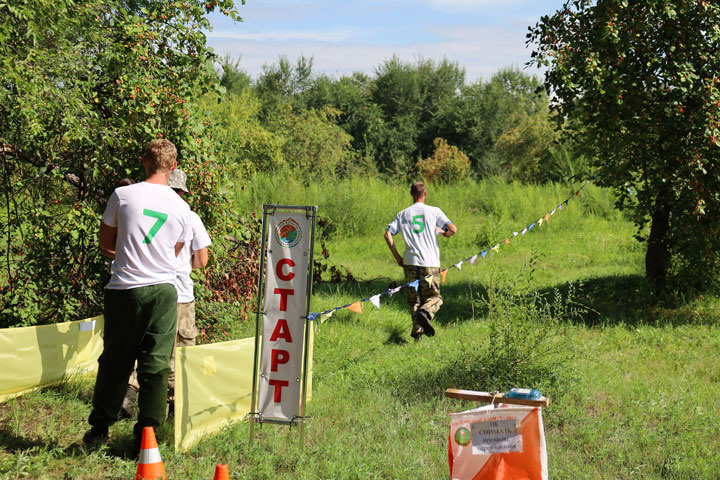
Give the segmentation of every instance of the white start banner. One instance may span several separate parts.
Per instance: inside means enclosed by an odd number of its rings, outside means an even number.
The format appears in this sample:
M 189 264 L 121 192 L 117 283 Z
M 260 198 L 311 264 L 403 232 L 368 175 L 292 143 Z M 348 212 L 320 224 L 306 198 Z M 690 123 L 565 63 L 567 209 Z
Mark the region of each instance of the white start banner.
M 305 326 L 308 268 L 311 228 L 310 221 L 304 212 L 276 212 L 268 217 L 268 229 L 262 336 L 257 409 L 261 417 L 292 421 L 299 415 Z

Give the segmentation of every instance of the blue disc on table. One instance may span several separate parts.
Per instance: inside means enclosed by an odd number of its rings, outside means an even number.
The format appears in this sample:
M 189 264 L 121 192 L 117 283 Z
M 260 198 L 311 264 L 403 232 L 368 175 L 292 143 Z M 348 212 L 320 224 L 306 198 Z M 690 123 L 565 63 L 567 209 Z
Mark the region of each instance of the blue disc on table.
M 509 398 L 529 400 L 538 400 L 542 397 L 540 393 L 537 389 L 517 388 L 511 388 L 505 395 L 505 397 Z

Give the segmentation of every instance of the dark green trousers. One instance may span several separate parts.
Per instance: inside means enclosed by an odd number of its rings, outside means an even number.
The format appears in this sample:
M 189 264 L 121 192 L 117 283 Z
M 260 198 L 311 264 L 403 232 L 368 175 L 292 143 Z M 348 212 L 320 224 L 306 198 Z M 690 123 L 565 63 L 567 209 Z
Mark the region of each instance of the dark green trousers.
M 156 429 L 164 422 L 166 416 L 167 382 L 170 369 L 170 356 L 174 342 L 177 317 L 177 292 L 172 284 L 161 284 L 126 290 L 105 290 L 105 320 L 104 349 L 98 360 L 98 370 L 93 397 L 93 409 L 89 417 L 89 424 L 95 427 L 108 427 L 117 420 L 128 383 L 128 379 L 137 358 L 138 364 L 137 372 L 140 388 L 138 399 L 138 418 L 134 430 L 135 437 L 140 437 L 145 426 L 151 426 Z

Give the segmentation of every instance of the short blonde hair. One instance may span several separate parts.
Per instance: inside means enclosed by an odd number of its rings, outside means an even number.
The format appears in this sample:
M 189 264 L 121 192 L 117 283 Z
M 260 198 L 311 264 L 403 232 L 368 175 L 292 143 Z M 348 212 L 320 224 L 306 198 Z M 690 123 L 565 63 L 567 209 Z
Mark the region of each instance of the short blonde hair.
M 148 173 L 152 174 L 158 171 L 169 172 L 173 170 L 177 156 L 177 149 L 173 143 L 166 139 L 157 139 L 150 142 L 146 145 L 143 157 L 147 163 Z

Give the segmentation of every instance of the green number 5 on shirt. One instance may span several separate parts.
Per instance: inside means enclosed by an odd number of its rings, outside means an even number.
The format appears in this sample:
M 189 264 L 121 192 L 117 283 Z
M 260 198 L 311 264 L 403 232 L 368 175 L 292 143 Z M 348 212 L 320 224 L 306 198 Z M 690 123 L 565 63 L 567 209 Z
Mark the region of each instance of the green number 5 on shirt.
M 415 229 L 413 229 L 413 233 L 414 233 L 418 234 L 423 232 L 425 228 L 424 215 L 417 215 L 412 217 L 412 224 L 417 226 L 419 228 Z

